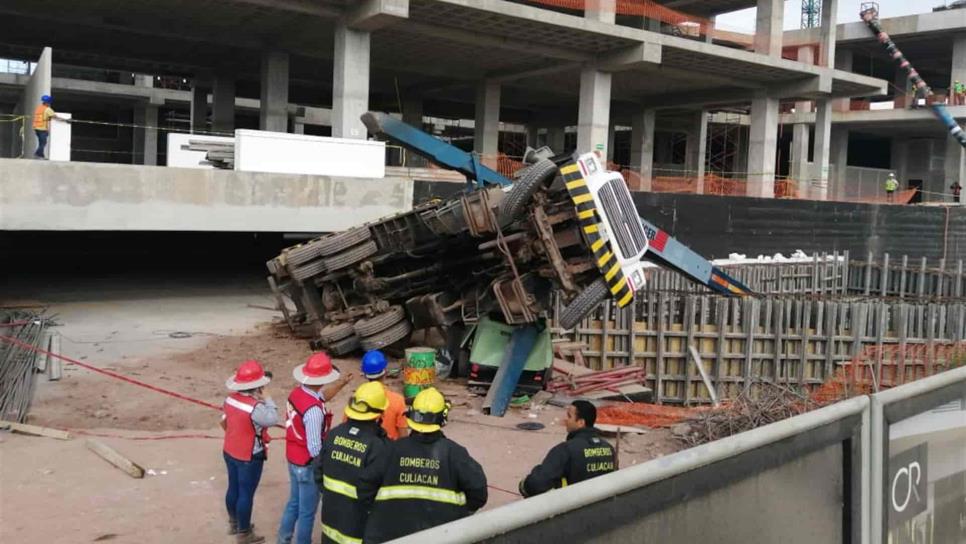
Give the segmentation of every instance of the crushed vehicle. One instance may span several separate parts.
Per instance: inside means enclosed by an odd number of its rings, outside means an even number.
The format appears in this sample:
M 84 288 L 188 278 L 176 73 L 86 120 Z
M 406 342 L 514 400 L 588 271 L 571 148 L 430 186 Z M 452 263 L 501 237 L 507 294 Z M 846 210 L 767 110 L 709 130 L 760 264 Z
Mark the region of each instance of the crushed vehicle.
M 480 164 L 475 157 L 385 114 L 370 112 L 362 118 L 371 133 L 408 148 L 444 167 L 460 171 L 479 183 L 457 197 L 417 205 L 410 211 L 311 240 L 286 249 L 268 262 L 269 284 L 291 329 L 311 338 L 313 346 L 339 356 L 358 350 L 382 349 L 405 341 L 415 329 L 439 328 L 458 345 L 467 327 L 487 317 L 510 326 L 535 323 L 550 312 L 553 293 L 564 302 L 556 326 L 570 330 L 609 296 L 619 308 L 628 305 L 645 285 L 643 258 L 649 251 L 649 238 L 658 240 L 661 248 L 651 256 L 666 266 L 687 249 L 640 218 L 621 173 L 608 171 L 595 153 L 558 157 L 546 148 L 527 154 L 528 165 L 511 181 Z M 693 266 L 680 269 L 712 286 L 723 283 L 734 293 L 743 289 L 698 257 Z

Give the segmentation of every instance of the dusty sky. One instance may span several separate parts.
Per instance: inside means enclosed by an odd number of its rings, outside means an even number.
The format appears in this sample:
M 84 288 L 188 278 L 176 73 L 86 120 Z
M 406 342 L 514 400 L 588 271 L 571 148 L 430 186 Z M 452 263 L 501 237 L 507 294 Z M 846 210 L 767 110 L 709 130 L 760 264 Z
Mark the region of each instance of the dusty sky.
M 933 7 L 948 3 L 941 0 L 878 0 L 880 7 L 880 17 L 886 18 L 932 11 Z M 755 25 L 755 9 L 752 8 L 717 17 L 717 22 L 722 29 L 753 32 Z M 839 0 L 838 23 L 859 21 L 860 4 L 864 0 Z M 790 0 L 785 3 L 784 29 L 794 29 L 800 27 L 801 19 L 801 0 Z

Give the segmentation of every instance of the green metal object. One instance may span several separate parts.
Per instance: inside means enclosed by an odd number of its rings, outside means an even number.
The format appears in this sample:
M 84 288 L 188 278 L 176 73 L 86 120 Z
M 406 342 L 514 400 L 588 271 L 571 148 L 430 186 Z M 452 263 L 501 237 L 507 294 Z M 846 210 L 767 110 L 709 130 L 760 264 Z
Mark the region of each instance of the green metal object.
M 469 361 L 476 364 L 497 368 L 501 366 L 503 360 L 514 329 L 514 327 L 500 323 L 485 317 L 478 322 Z M 528 358 L 524 367 L 524 371 L 540 371 L 550 367 L 552 363 L 552 342 L 549 328 L 545 328 L 538 336 L 536 343 Z
M 821 27 L 822 0 L 802 0 L 802 13 L 801 28 L 805 29 Z

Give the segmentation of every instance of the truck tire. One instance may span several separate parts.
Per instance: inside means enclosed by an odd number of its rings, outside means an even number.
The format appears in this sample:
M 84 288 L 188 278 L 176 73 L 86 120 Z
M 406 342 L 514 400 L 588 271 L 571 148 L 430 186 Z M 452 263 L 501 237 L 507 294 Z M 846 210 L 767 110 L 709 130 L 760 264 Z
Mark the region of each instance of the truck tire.
M 592 283 L 583 291 L 574 298 L 561 312 L 558 323 L 561 328 L 569 330 L 574 328 L 602 302 L 604 301 L 608 294 L 608 288 L 604 279 L 600 278 Z
M 320 260 L 316 260 L 305 265 L 291 270 L 291 275 L 293 279 L 299 282 L 303 282 L 310 278 L 321 274 L 325 272 L 326 268 L 324 261 Z
M 405 318 L 405 312 L 402 306 L 397 305 L 391 307 L 386 311 L 369 318 L 361 319 L 356 322 L 354 326 L 354 330 L 357 335 L 361 337 L 367 337 L 375 335 L 389 328 Z
M 338 341 L 353 335 L 354 333 L 352 323 L 348 322 L 341 323 L 331 323 L 326 325 L 320 329 L 317 336 L 320 341 L 327 344 Z
M 362 338 L 360 343 L 364 350 L 369 351 L 384 348 L 406 338 L 412 331 L 412 326 L 410 322 L 404 319 L 404 320 L 375 335 Z
M 360 342 L 358 336 L 352 335 L 336 342 L 329 343 L 326 348 L 326 350 L 330 355 L 339 356 L 345 355 L 354 352 L 360 348 Z
M 557 166 L 551 160 L 545 159 L 538 162 L 526 170 L 521 179 L 513 184 L 511 189 L 499 206 L 498 220 L 501 227 L 506 226 L 519 218 L 534 195 L 541 187 L 551 182 L 558 172 Z
M 370 239 L 371 235 L 370 230 L 366 227 L 358 227 L 323 238 L 315 242 L 316 247 L 319 255 L 327 257 L 338 253 Z
M 376 243 L 373 241 L 367 241 L 362 244 L 324 259 L 326 269 L 330 271 L 337 271 L 351 266 L 358 263 L 375 254 L 378 250 Z
M 303 264 L 321 256 L 318 249 L 318 244 L 319 240 L 312 240 L 296 246 L 295 246 L 284 251 L 285 260 L 289 267 L 295 267 Z

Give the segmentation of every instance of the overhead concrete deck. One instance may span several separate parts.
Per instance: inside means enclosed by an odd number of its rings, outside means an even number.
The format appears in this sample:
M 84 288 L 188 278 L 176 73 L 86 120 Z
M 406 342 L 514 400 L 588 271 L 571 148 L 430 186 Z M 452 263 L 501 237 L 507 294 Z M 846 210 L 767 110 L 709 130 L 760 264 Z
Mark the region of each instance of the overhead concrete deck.
M 880 12 L 881 22 L 884 30 L 894 38 L 911 38 L 928 35 L 929 39 L 939 43 L 944 34 L 953 34 L 966 32 L 966 9 L 955 9 L 938 12 L 932 12 L 891 18 L 887 12 Z M 837 26 L 837 43 L 843 45 L 858 42 L 878 43 L 864 23 L 860 21 L 856 11 L 855 22 L 844 23 Z M 817 29 L 785 31 L 783 44 L 787 46 L 818 43 L 819 33 Z M 937 2 L 922 4 L 924 9 Z
M 413 180 L 405 177 L 370 179 L 252 173 L 245 172 L 85 163 L 62 163 L 28 160 L 0 159 L 0 231 L 151 231 L 328 232 L 342 230 L 356 224 L 411 209 L 413 200 Z
M 346 9 L 351 4 L 338 0 L 164 0 L 127 2 L 123 11 L 117 11 L 115 2 L 54 0 L 41 5 L 29 0 L 7 0 L 0 8 L 7 30 L 0 40 L 0 56 L 43 45 L 53 46 L 59 62 L 113 68 L 192 75 L 217 68 L 232 71 L 241 79 L 258 81 L 260 51 L 273 47 L 293 54 L 291 73 L 294 87 L 311 80 L 325 88 L 332 78 L 332 46 L 336 19 L 345 17 L 371 30 L 372 92 L 376 95 L 398 84 L 430 100 L 440 98 L 472 104 L 475 94 L 470 86 L 485 78 L 503 83 L 502 107 L 522 109 L 572 107 L 579 93 L 579 67 L 591 63 L 614 73 L 612 96 L 619 114 L 621 107 L 662 106 L 672 98 L 686 105 L 715 96 L 729 103 L 749 101 L 756 90 L 766 90 L 777 98 L 811 98 L 876 95 L 884 91 L 885 81 L 629 27 L 611 24 L 503 0 L 396 0 L 352 5 L 383 7 L 376 15 Z M 328 106 L 326 93 L 317 93 L 320 106 Z M 668 6 L 686 10 L 689 6 L 672 1 Z M 708 3 L 730 6 L 749 2 Z

